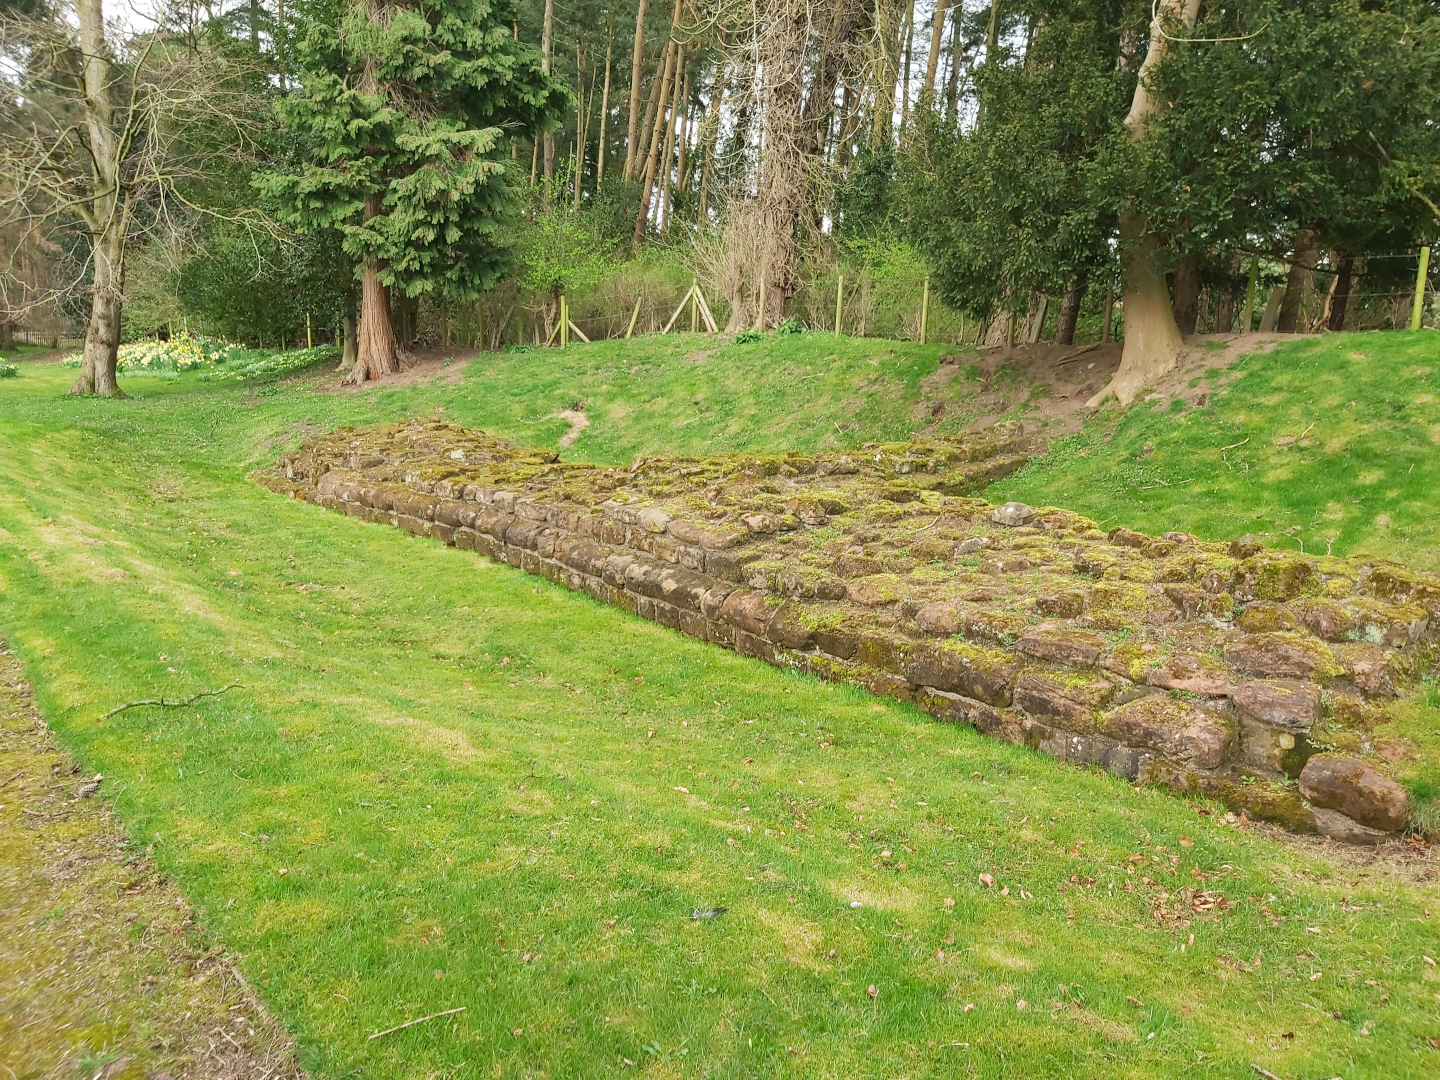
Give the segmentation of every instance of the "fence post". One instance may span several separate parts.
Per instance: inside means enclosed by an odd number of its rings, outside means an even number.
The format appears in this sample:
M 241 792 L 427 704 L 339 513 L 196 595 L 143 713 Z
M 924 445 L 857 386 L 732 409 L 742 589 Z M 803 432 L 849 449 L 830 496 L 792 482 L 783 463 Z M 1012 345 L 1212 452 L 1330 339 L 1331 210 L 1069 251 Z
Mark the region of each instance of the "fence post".
M 307 349 L 313 348 L 313 335 L 311 319 L 311 313 L 307 310 L 306 316 L 307 338 Z
M 1422 246 L 1420 250 L 1415 289 L 1409 325 L 1409 330 L 1416 331 L 1420 329 L 1423 315 L 1424 294 L 1427 275 L 1430 250 L 1430 246 Z
M 644 297 L 637 297 L 625 336 L 627 340 L 632 339 Z
M 691 318 L 691 332 L 696 333 L 699 329 L 699 319 L 698 302 L 696 298 L 696 291 L 698 287 L 698 280 L 692 277 L 692 286 L 690 294 Z
M 1252 256 L 1248 279 L 1245 302 L 1241 322 L 1241 333 L 1249 333 L 1252 329 L 1258 274 L 1258 257 Z
M 930 290 L 930 280 L 928 275 L 924 281 L 922 297 L 922 305 L 920 325 L 920 344 L 926 344 L 928 333 L 928 305 Z
M 569 336 L 568 306 L 566 297 L 563 293 L 560 297 L 560 346 L 563 350 L 568 344 Z
M 841 336 L 842 330 L 843 298 L 843 291 L 844 275 L 840 274 L 837 280 L 837 284 L 835 318 L 835 336 Z

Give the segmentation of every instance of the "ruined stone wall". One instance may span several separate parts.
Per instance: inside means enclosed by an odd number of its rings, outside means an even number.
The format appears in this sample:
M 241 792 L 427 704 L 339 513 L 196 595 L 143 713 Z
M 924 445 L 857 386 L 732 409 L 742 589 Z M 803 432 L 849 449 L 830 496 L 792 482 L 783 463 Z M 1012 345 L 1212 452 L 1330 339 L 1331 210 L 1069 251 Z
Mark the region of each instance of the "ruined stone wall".
M 1176 531 L 1156 538 L 1118 527 L 1107 532 L 1070 511 L 990 504 L 966 494 L 1020 467 L 1033 449 L 1017 427 L 949 439 L 870 446 L 856 453 L 641 458 L 624 470 L 572 463 L 448 424 L 421 423 L 333 433 L 310 442 L 255 478 L 273 490 L 498 559 L 694 637 L 768 661 L 914 703 L 932 716 L 1125 777 L 1216 797 L 1253 816 L 1362 843 L 1405 828 L 1409 812 L 1405 791 L 1374 756 L 1315 752 L 1315 725 L 1363 730 L 1370 712 L 1405 692 L 1434 655 L 1440 579 L 1391 564 L 1279 553 L 1245 540 L 1216 545 Z

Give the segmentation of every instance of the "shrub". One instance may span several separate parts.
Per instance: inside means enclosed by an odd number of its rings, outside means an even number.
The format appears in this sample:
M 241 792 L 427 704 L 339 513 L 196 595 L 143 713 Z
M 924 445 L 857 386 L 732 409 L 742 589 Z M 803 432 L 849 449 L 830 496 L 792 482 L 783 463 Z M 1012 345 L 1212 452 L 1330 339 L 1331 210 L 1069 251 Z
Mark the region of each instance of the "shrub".
M 224 368 L 201 375 L 202 380 L 232 380 L 271 381 L 323 362 L 336 362 L 341 352 L 339 347 L 332 345 L 321 345 L 305 349 L 277 352 L 248 351 Z
M 758 330 L 751 328 L 740 330 L 732 339 L 733 343 L 738 345 L 749 344 L 761 341 L 763 337 L 762 333 Z
M 807 333 L 806 328 L 798 319 L 787 317 L 778 324 L 775 333 L 783 335 L 794 335 Z
M 166 341 L 149 340 L 123 344 L 118 349 L 117 371 L 133 374 L 173 373 L 196 370 L 225 363 L 242 351 L 242 347 L 219 339 L 182 335 Z M 73 353 L 61 360 L 65 366 L 78 367 L 82 361 L 81 353 Z

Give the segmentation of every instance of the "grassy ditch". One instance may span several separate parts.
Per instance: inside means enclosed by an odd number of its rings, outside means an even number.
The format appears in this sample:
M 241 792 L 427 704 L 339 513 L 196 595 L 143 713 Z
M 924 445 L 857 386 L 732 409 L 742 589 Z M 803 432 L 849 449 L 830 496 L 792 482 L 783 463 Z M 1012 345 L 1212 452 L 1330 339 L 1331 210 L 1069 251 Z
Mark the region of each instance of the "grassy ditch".
M 571 392 L 530 353 L 494 361 L 530 365 L 535 383 L 500 396 L 481 365 L 458 384 L 318 395 L 311 380 L 280 384 L 273 395 L 176 379 L 129 403 L 65 400 L 63 372 L 32 369 L 0 393 L 0 624 L 26 662 L 44 712 L 87 772 L 102 772 L 133 844 L 195 904 L 199 931 L 230 949 L 249 982 L 295 1034 L 302 1064 L 319 1076 L 610 1075 L 636 1068 L 652 1076 L 1000 1075 L 1253 1076 L 1252 1062 L 1283 1076 L 1431 1076 L 1436 1062 L 1440 897 L 1399 855 L 1379 864 L 1238 829 L 1220 813 L 930 722 L 908 707 L 780 672 L 683 637 L 476 557 L 268 495 L 243 475 L 306 429 L 434 411 L 523 438 L 564 427 L 536 417 Z M 633 447 L 722 444 L 713 424 L 662 442 L 673 411 L 636 407 L 592 453 L 626 457 Z M 117 703 L 162 695 L 172 699 L 235 682 L 242 686 L 184 709 L 135 709 L 98 722 Z M 804 425 L 776 410 L 744 440 L 788 439 Z M 367 1036 L 414 1018 L 464 1008 L 375 1040 Z M 505 421 L 527 391 L 531 412 Z

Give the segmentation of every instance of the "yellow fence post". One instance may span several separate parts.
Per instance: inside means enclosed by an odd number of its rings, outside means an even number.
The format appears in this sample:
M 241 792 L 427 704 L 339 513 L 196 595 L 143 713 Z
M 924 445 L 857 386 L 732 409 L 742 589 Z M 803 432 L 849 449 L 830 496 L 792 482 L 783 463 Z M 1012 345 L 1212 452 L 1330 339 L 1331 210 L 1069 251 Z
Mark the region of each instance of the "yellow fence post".
M 928 305 L 930 290 L 930 279 L 927 277 L 924 282 L 924 286 L 922 296 L 922 306 L 920 326 L 920 343 L 923 345 L 927 343 L 928 321 Z
M 1430 251 L 1430 246 L 1422 246 L 1420 250 L 1414 297 L 1409 325 L 1410 331 L 1416 331 L 1420 329 L 1422 320 L 1425 288 L 1427 276 Z
M 307 349 L 313 348 L 313 335 L 311 319 L 311 313 L 307 310 L 306 318 L 307 332 Z
M 564 348 L 568 345 L 569 335 L 569 326 L 568 305 L 566 296 L 563 293 L 560 298 L 560 347 Z

